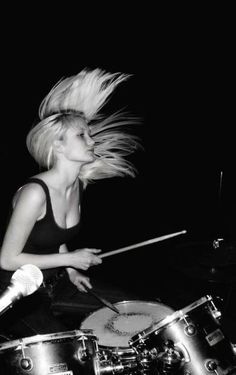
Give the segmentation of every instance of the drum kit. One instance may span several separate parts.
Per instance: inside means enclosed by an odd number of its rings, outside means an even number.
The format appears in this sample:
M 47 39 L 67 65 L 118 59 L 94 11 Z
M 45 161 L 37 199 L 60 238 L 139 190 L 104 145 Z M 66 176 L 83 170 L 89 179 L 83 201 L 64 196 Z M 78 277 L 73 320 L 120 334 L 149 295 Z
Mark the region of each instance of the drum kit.
M 177 374 L 184 375 L 208 375 L 212 374 L 223 375 L 236 374 L 236 347 L 227 338 L 222 329 L 220 322 L 221 313 L 216 307 L 212 297 L 207 295 L 182 309 L 174 312 L 170 307 L 155 302 L 135 301 L 122 301 L 115 304 L 119 314 L 108 308 L 104 307 L 92 313 L 84 319 L 79 330 L 32 336 L 0 344 L 0 353 L 4 361 L 1 370 L 1 374 L 6 375 L 10 374 L 51 375 L 106 375 L 110 374 L 149 375 Z
M 221 324 L 221 312 L 217 307 L 213 296 L 208 294 L 177 311 L 166 305 L 158 302 L 133 300 L 116 302 L 111 306 L 105 303 L 103 307 L 89 314 L 81 323 L 78 330 L 74 330 L 43 335 L 38 335 L 0 343 L 0 365 L 2 375 L 112 375 L 116 374 L 127 375 L 231 375 L 236 374 L 236 345 L 229 340 Z M 154 242 L 186 233 L 186 230 L 174 234 L 157 238 Z M 138 244 L 111 252 L 110 254 L 126 251 L 139 246 Z

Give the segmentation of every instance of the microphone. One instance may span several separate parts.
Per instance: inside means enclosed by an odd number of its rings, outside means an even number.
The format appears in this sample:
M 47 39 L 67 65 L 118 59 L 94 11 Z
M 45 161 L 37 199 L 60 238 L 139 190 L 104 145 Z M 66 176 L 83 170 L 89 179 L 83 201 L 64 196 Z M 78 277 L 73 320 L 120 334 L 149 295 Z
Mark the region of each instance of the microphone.
M 35 292 L 39 288 L 43 281 L 43 275 L 41 271 L 37 266 L 30 264 L 25 264 L 15 271 L 11 278 L 10 284 L 4 292 L 0 296 L 0 315 L 13 305 L 13 303 L 17 301 L 21 298 L 29 295 Z

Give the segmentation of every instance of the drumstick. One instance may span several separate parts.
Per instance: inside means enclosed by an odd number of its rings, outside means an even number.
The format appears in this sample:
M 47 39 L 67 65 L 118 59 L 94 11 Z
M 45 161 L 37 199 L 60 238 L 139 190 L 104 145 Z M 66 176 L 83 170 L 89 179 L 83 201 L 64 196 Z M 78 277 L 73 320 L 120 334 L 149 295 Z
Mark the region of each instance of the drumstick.
M 115 312 L 119 314 L 119 310 L 110 302 L 104 298 L 100 296 L 99 296 L 85 285 L 84 286 L 88 293 L 89 293 L 94 297 L 100 302 Z
M 148 240 L 135 244 L 128 246 L 115 250 L 99 255 L 100 258 L 102 258 L 117 254 L 123 252 L 139 247 L 150 244 L 168 239 L 179 235 L 187 233 L 186 229 L 182 231 L 173 233 L 168 235 L 164 235 L 159 237 Z
M 115 312 L 119 314 L 119 310 L 110 302 L 104 298 L 98 295 L 85 285 L 83 283 L 83 286 L 90 295 L 94 297 L 101 303 Z M 73 298 L 78 292 L 77 288 L 76 291 L 69 297 L 72 298 Z

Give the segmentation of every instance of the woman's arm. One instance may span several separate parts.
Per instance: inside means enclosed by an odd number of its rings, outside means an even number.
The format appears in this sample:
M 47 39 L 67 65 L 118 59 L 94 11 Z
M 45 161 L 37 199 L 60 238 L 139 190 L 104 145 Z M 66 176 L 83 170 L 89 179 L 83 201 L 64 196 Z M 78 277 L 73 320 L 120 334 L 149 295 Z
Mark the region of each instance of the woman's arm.
M 86 287 L 90 289 L 92 288 L 89 277 L 86 276 L 82 273 L 75 269 L 71 267 L 67 267 L 66 270 L 68 274 L 70 281 L 77 287 L 79 291 L 83 292 L 87 292 Z M 64 253 L 68 252 L 68 250 L 66 244 L 62 244 L 60 248 L 60 253 Z

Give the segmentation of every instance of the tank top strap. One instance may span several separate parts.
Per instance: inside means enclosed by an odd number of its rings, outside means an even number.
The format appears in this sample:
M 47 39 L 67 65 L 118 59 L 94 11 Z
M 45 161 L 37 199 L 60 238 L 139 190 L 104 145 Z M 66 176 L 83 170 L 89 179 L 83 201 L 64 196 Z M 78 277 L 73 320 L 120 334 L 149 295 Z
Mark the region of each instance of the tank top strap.
M 46 197 L 46 203 L 47 205 L 46 216 L 48 212 L 48 208 L 52 214 L 52 208 L 50 195 L 48 187 L 44 181 L 40 179 L 32 177 L 28 179 L 27 183 L 31 183 L 32 182 L 37 183 L 41 186 L 45 193 Z

